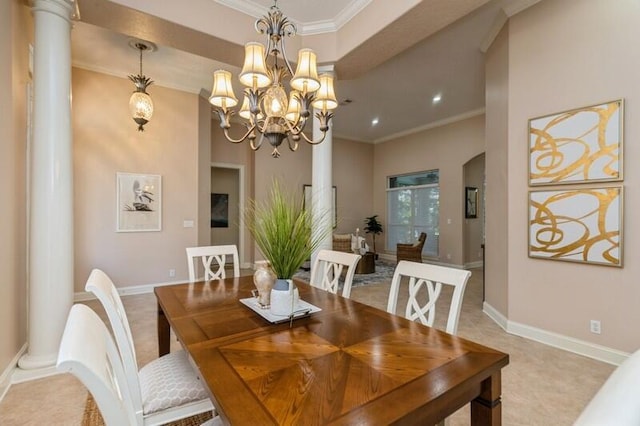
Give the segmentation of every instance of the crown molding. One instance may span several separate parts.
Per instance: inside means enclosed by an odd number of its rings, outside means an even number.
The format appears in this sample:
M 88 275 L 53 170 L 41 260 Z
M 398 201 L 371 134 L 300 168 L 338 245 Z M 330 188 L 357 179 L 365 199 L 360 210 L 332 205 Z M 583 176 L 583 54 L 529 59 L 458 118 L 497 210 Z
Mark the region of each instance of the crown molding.
M 497 16 L 491 27 L 485 36 L 480 46 L 481 53 L 486 53 L 492 44 L 502 28 L 508 20 L 509 18 L 541 1 L 542 0 L 506 0 L 501 9 L 503 13 L 502 13 Z
M 501 10 L 498 15 L 495 19 L 481 43 L 480 50 L 482 53 L 486 53 L 497 37 L 501 30 L 508 20 L 508 16 Z
M 316 23 L 312 22 L 307 24 L 303 24 L 302 27 L 301 34 L 304 35 L 318 34 L 324 32 L 333 32 L 337 31 L 345 25 L 371 3 L 373 0 L 353 0 L 335 17 L 333 21 L 330 20 L 326 21 L 319 21 Z M 316 29 L 316 24 L 321 23 L 324 24 Z M 324 27 L 325 31 L 321 31 Z
M 373 141 L 374 144 L 382 143 L 405 136 L 427 130 L 439 127 L 481 115 L 485 113 L 485 107 L 470 111 L 461 114 L 433 122 L 411 129 L 393 134 Z
M 234 0 L 214 0 L 215 2 L 227 7 L 231 8 L 242 13 L 249 15 L 255 18 L 259 18 L 263 16 L 267 11 L 261 6 L 249 0 L 248 1 Z
M 338 31 L 343 26 L 370 4 L 373 0 L 351 0 L 349 4 L 332 19 L 306 22 L 302 22 L 291 17 L 289 17 L 296 26 L 299 35 L 312 35 Z M 250 0 L 214 0 L 215 2 L 240 12 L 251 16 L 257 19 L 265 15 L 267 12 L 264 7 Z
M 524 10 L 536 4 L 542 0 L 512 0 L 507 2 L 502 6 L 502 10 L 503 10 L 509 18 Z

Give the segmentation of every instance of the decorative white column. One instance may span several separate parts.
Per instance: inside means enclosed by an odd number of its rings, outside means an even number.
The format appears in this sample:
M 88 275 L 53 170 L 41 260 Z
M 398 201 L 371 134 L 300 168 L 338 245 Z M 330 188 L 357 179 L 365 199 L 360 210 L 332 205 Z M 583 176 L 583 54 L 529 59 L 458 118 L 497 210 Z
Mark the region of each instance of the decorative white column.
M 313 226 L 312 231 L 314 235 L 323 234 L 323 230 L 332 228 L 332 160 L 332 122 L 330 125 L 323 142 L 313 146 L 312 157 L 312 210 Z M 320 249 L 332 249 L 332 232 L 326 232 L 326 235 L 319 247 L 312 255 L 311 264 L 314 264 L 317 253 Z M 314 118 L 313 123 L 313 140 L 317 140 L 321 138 L 320 124 L 318 120 Z M 314 218 L 320 218 L 318 221 Z
M 31 182 L 30 193 L 29 252 L 28 349 L 19 361 L 19 367 L 28 370 L 55 366 L 59 344 L 68 313 L 73 301 L 73 188 L 71 106 L 71 18 L 75 9 L 74 0 L 34 0 L 32 8 L 35 26 L 34 63 L 34 94 L 33 139 L 31 149 Z

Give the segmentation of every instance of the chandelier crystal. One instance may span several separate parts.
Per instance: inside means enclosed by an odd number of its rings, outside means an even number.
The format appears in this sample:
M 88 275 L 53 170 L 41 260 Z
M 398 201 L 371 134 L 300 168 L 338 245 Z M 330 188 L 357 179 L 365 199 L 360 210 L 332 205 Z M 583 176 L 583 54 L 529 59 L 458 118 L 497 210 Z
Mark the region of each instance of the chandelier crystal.
M 138 125 L 138 131 L 144 131 L 143 126 L 148 123 L 152 116 L 154 109 L 154 105 L 150 96 L 146 91 L 147 87 L 153 84 L 153 80 L 143 75 L 142 70 L 142 52 L 147 50 L 152 51 L 154 46 L 147 42 L 137 41 L 130 42 L 131 47 L 139 50 L 140 71 L 138 75 L 129 75 L 128 77 L 134 84 L 136 89 L 131 96 L 129 102 L 129 108 L 133 119 Z
M 330 73 L 318 76 L 315 52 L 310 49 L 300 49 L 295 74 L 286 55 L 284 39 L 296 35 L 296 28 L 278 8 L 276 0 L 267 15 L 257 20 L 254 25 L 258 33 L 267 35 L 267 47 L 258 42 L 246 43 L 244 65 L 238 78 L 245 87 L 243 91 L 244 96 L 238 114 L 246 128 L 245 133 L 237 139 L 230 137 L 231 118 L 236 112 L 232 108 L 240 104 L 233 91 L 230 72 L 225 70 L 215 70 L 212 93 L 209 99 L 220 119 L 220 126 L 223 130 L 226 138 L 233 143 L 240 143 L 248 139 L 252 150 L 259 150 L 265 138 L 273 148 L 272 156 L 276 158 L 280 156 L 278 148 L 286 138 L 291 151 L 297 150 L 301 138 L 310 144 L 320 144 L 324 139 L 333 115 L 332 111 L 338 105 L 333 87 L 333 77 Z M 303 132 L 311 114 L 310 107 L 316 109 L 315 116 L 319 121 L 322 134 L 319 140 L 309 139 Z M 290 89 L 288 94 L 284 84 L 287 79 Z

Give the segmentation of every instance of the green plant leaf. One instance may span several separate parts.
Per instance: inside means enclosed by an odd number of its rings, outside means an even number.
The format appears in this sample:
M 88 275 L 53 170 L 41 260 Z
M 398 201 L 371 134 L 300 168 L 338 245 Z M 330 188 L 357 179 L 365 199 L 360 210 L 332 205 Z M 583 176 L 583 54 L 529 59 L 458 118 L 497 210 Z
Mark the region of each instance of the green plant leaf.
M 304 209 L 302 194 L 298 197 L 282 188 L 281 184 L 276 180 L 274 180 L 266 201 L 249 200 L 248 206 L 243 213 L 243 220 L 262 254 L 270 263 L 272 269 L 279 279 L 290 279 L 331 231 L 330 223 L 325 231 L 312 235 L 311 220 L 311 215 L 309 211 Z

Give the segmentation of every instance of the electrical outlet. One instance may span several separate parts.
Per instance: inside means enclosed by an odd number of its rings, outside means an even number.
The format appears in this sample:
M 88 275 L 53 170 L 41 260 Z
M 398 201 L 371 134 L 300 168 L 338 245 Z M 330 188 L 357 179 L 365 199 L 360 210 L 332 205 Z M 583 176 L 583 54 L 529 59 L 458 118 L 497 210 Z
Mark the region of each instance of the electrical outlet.
M 451 255 L 449 252 L 446 256 L 447 259 L 450 260 L 451 260 Z
M 590 323 L 590 331 L 595 334 L 601 334 L 601 322 L 598 320 L 591 320 Z
M 176 270 L 174 269 L 169 269 L 169 276 L 170 278 L 174 278 L 176 275 Z

